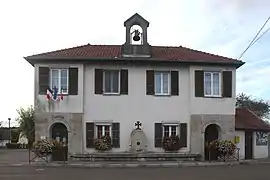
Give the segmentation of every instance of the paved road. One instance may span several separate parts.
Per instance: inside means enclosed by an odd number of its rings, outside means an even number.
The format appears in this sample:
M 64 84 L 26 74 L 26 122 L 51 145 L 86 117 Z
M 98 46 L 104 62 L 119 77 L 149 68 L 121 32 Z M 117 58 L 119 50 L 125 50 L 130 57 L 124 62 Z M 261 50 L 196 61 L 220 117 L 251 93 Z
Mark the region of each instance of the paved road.
M 115 180 L 160 180 L 177 180 L 181 179 L 186 180 L 270 180 L 270 164 L 265 164 L 263 165 L 253 165 L 231 166 L 207 167 L 195 167 L 173 168 L 135 168 L 123 169 L 119 168 L 111 169 L 98 169 L 76 168 L 69 168 L 65 167 L 53 168 L 49 167 L 45 168 L 23 167 L 0 167 L 0 180 L 28 180 L 32 179 L 41 180 L 57 180 L 61 179 L 70 180 L 78 180 L 76 179 L 85 180 L 106 180 L 110 179 Z

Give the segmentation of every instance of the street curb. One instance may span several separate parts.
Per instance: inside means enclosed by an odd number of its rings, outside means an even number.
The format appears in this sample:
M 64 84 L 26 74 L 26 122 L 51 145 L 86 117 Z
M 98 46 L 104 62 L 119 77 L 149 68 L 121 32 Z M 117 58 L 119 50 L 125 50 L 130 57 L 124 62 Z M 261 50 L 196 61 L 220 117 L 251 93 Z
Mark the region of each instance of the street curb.
M 174 168 L 195 167 L 201 167 L 222 166 L 229 166 L 242 165 L 263 164 L 270 164 L 270 162 L 247 161 L 246 161 L 242 161 L 238 162 L 214 162 L 210 163 L 202 162 L 188 162 L 190 163 L 183 162 L 159 163 L 107 163 L 83 163 L 85 164 L 79 163 L 72 163 L 68 164 L 60 163 L 52 163 L 46 164 L 42 163 L 40 164 L 36 163 L 30 164 L 26 163 L 6 164 L 0 164 L 0 167 L 48 167 L 52 167 L 75 168 Z

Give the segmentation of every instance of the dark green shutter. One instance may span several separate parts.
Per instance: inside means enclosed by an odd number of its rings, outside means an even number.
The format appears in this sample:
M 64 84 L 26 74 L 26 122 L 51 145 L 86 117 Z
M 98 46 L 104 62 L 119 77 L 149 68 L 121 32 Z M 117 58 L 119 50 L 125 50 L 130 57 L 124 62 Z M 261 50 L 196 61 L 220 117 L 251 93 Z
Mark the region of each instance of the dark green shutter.
M 162 140 L 163 134 L 162 123 L 155 123 L 155 139 L 154 137 L 155 141 L 155 147 L 162 147 Z
M 154 95 L 155 92 L 154 87 L 155 89 L 154 84 L 155 84 L 154 81 L 154 71 L 152 70 L 147 70 L 146 73 L 146 94 L 149 95 Z
M 103 70 L 101 69 L 95 69 L 95 94 L 102 94 L 103 92 Z
M 201 70 L 195 70 L 195 83 L 194 81 L 195 85 L 195 97 L 204 97 L 204 72 Z
M 126 69 L 122 69 L 120 72 L 120 94 L 128 94 L 128 70 Z
M 50 76 L 49 73 L 49 68 L 47 67 L 39 67 L 39 94 L 45 95 L 48 87 L 49 87 Z
M 112 143 L 114 148 L 120 148 L 120 123 L 113 123 L 112 126 Z
M 232 71 L 223 71 L 222 76 L 223 74 L 223 92 L 222 96 L 225 97 L 232 97 Z
M 171 71 L 171 95 L 179 95 L 179 72 L 177 71 Z
M 180 123 L 180 146 L 183 147 L 187 147 L 187 123 Z
M 86 147 L 89 148 L 94 148 L 94 126 L 95 128 L 94 123 L 86 123 Z
M 69 89 L 69 95 L 78 95 L 78 68 L 69 68 L 69 85 L 68 83 Z

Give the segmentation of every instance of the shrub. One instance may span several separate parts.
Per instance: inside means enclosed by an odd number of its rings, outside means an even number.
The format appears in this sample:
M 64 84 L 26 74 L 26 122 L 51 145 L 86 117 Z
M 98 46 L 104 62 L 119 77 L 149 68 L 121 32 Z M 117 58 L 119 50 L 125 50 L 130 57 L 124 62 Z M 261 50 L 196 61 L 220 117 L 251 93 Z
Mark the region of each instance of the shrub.
M 110 150 L 112 147 L 112 141 L 110 136 L 102 136 L 99 138 L 95 139 L 94 143 L 95 147 L 96 150 L 103 151 Z
M 19 149 L 20 148 L 20 144 L 14 143 L 7 143 L 6 145 L 7 149 Z
M 209 145 L 209 147 L 210 149 L 218 151 L 220 157 L 221 156 L 225 156 L 230 155 L 230 156 L 234 154 L 236 147 L 236 146 L 232 141 L 224 140 L 214 140 L 216 141 L 212 141 Z
M 180 149 L 181 148 L 180 145 L 180 139 L 178 135 L 174 136 L 166 137 L 163 138 L 163 149 L 166 151 L 176 151 Z

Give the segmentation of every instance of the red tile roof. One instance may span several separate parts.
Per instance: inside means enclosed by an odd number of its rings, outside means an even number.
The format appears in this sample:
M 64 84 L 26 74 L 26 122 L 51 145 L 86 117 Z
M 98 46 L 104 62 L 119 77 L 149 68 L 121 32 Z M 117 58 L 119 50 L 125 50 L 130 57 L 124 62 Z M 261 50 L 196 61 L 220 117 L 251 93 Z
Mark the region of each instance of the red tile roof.
M 270 126 L 266 123 L 260 118 L 251 111 L 247 109 L 243 108 L 238 108 L 236 109 L 235 124 L 235 129 L 247 130 L 251 130 L 255 131 L 258 130 L 269 131 L 270 133 Z
M 122 58 L 122 50 L 121 52 L 122 46 L 120 45 L 92 45 L 89 44 L 85 45 L 71 48 L 54 51 L 35 55 L 26 57 L 25 59 L 31 59 L 54 58 L 54 59 L 61 58 L 70 58 L 74 59 L 78 58 L 87 58 L 92 59 L 105 58 Z M 151 46 L 151 58 L 148 59 L 154 59 L 168 61 L 189 61 L 204 62 L 208 62 L 233 63 L 242 65 L 244 63 L 235 59 L 225 57 L 195 50 L 180 46 L 181 47 L 175 47 L 155 46 Z

